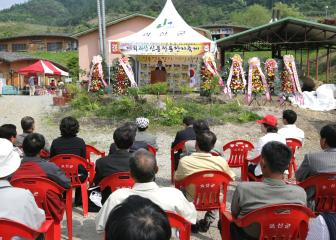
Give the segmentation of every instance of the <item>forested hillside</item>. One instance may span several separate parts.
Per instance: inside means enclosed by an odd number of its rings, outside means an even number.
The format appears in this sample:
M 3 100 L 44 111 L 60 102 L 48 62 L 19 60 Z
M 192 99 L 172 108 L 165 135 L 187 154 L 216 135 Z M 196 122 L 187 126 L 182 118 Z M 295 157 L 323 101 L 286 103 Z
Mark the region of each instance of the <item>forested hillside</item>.
M 325 6 L 328 6 L 329 16 L 336 13 L 336 0 L 283 0 L 281 5 L 280 0 L 173 0 L 175 6 L 188 23 L 194 25 L 199 25 L 217 23 L 229 23 L 252 26 L 261 24 L 269 21 L 271 13 L 272 6 L 282 9 L 283 16 L 292 16 L 311 19 L 325 16 Z M 96 24 L 96 0 L 30 0 L 29 2 L 19 5 L 15 5 L 10 8 L 0 12 L 0 22 L 15 22 L 17 23 L 46 25 L 52 27 L 61 27 L 62 30 L 71 32 L 91 27 Z M 137 12 L 149 15 L 156 16 L 163 7 L 165 0 L 106 0 L 107 16 L 108 20 L 132 13 Z

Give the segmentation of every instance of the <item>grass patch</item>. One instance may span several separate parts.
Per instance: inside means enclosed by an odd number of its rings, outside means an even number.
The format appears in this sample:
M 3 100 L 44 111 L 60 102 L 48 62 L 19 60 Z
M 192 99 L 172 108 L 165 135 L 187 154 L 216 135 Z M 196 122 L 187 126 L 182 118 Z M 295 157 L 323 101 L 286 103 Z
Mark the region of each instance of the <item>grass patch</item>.
M 176 99 L 166 96 L 164 100 L 159 102 L 158 100 L 149 100 L 142 98 L 136 100 L 132 97 L 124 96 L 109 98 L 102 96 L 88 94 L 85 91 L 78 93 L 71 103 L 71 114 L 77 117 L 92 117 L 107 118 L 113 120 L 114 122 L 131 121 L 140 116 L 146 117 L 150 119 L 153 125 L 157 127 L 162 126 L 175 126 L 180 125 L 184 116 L 189 115 L 194 117 L 197 119 L 207 119 L 212 125 L 228 123 L 244 123 L 260 119 L 260 116 L 255 113 L 248 110 L 236 102 L 224 103 L 215 103 L 211 104 L 206 102 L 202 103 L 195 102 L 191 99 L 180 98 Z

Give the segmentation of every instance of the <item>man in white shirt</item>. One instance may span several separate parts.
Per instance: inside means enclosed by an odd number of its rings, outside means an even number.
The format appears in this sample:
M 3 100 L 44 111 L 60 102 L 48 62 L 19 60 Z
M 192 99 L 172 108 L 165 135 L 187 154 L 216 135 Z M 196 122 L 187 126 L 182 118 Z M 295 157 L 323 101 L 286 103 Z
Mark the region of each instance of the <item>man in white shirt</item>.
M 271 115 L 267 115 L 262 119 L 257 121 L 261 126 L 261 132 L 266 134 L 264 136 L 260 138 L 255 146 L 254 150 L 252 154 L 253 158 L 255 158 L 260 157 L 263 146 L 272 141 L 280 142 L 284 144 L 286 144 L 286 139 L 282 135 L 278 134 L 277 122 L 277 118 L 275 116 Z M 256 165 L 250 164 L 249 169 L 250 172 L 254 172 L 255 177 L 256 176 L 261 176 L 262 172 L 259 164 Z
M 33 195 L 28 190 L 14 187 L 13 188 L 7 178 L 17 170 L 21 164 L 21 160 L 18 153 L 14 151 L 12 143 L 6 139 L 0 138 L 0 204 L 0 218 L 3 218 L 17 222 L 36 230 L 40 228 L 41 224 L 45 221 L 45 214 L 43 210 L 38 208 Z
M 131 195 L 138 195 L 145 198 L 148 198 L 163 209 L 177 213 L 193 224 L 196 224 L 197 212 L 194 205 L 185 198 L 182 192 L 175 188 L 169 187 L 163 187 L 161 188 L 154 182 L 156 174 L 158 170 L 157 163 L 154 156 L 146 150 L 140 149 L 134 153 L 134 154 L 130 159 L 130 169 L 132 177 L 136 183 L 132 189 L 122 188 L 124 189 L 119 189 L 112 193 L 104 204 L 96 217 L 96 229 L 98 233 L 102 233 L 105 229 L 105 226 L 111 211 L 114 207 L 122 202 Z
M 283 113 L 283 121 L 284 127 L 280 129 L 279 129 L 278 133 L 283 136 L 287 139 L 289 138 L 293 138 L 301 141 L 302 143 L 304 139 L 304 134 L 303 130 L 302 130 L 295 125 L 295 123 L 297 119 L 297 113 L 292 110 L 284 110 Z

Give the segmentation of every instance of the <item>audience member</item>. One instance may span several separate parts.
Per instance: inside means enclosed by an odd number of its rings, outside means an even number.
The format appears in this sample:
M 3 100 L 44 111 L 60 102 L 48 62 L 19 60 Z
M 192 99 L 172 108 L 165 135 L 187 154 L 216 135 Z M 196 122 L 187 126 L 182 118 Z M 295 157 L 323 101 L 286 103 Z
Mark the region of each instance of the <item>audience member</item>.
M 66 117 L 61 120 L 60 127 L 61 136 L 53 140 L 51 145 L 50 152 L 50 157 L 53 157 L 60 154 L 73 154 L 81 157 L 85 159 L 86 157 L 86 146 L 85 141 L 81 138 L 77 137 L 77 135 L 79 131 L 79 123 L 76 118 L 70 117 Z
M 182 192 L 175 188 L 169 187 L 164 187 L 160 188 L 155 182 L 155 175 L 158 170 L 157 163 L 153 154 L 144 149 L 140 149 L 133 154 L 129 161 L 131 175 L 136 183 L 132 189 L 123 188 L 117 190 L 111 194 L 96 217 L 96 229 L 99 233 L 103 231 L 109 215 L 112 209 L 117 205 L 123 202 L 128 197 L 132 195 L 138 195 L 150 199 L 165 210 L 175 212 L 183 217 L 192 223 L 196 223 L 197 212 L 194 205 L 185 198 Z
M 141 117 L 136 119 L 137 130 L 138 130 L 135 137 L 135 141 L 138 142 L 144 142 L 147 144 L 149 144 L 157 149 L 158 149 L 158 147 L 155 136 L 151 134 L 146 131 L 147 130 L 149 125 L 149 121 L 147 118 Z
M 336 124 L 330 124 L 323 127 L 320 132 L 320 146 L 323 151 L 314 153 L 306 154 L 302 163 L 299 168 L 295 173 L 297 181 L 303 181 L 309 177 L 321 173 L 325 173 L 336 172 Z
M 309 224 L 309 229 L 308 234 L 306 240 L 335 240 L 336 238 L 336 213 L 323 213 L 317 217 L 312 219 Z
M 193 128 L 196 135 L 199 132 L 206 131 L 210 131 L 209 125 L 207 121 L 205 120 L 195 120 L 193 124 Z M 189 140 L 185 142 L 185 146 L 183 152 L 183 156 L 188 156 L 193 153 L 196 152 L 195 143 L 196 145 L 196 140 Z
M 49 179 L 53 181 L 57 184 L 66 189 L 70 189 L 70 179 L 66 177 L 63 171 L 56 165 L 41 158 L 39 154 L 42 149 L 43 149 L 45 142 L 44 138 L 41 134 L 33 133 L 26 136 L 24 140 L 23 145 L 24 156 L 21 164 L 18 170 L 12 175 L 12 180 L 21 178 L 40 177 Z M 65 209 L 64 201 L 55 194 L 51 192 L 47 192 L 47 205 L 54 206 L 49 208 L 55 220 L 61 221 L 63 217 L 63 213 Z
M 164 211 L 157 205 L 148 199 L 137 196 L 131 196 L 118 205 L 111 211 L 105 229 L 105 236 L 107 240 L 170 240 L 172 233 L 169 221 Z
M 26 116 L 21 119 L 21 125 L 23 132 L 23 133 L 18 135 L 17 137 L 15 146 L 19 147 L 23 147 L 22 146 L 24 139 L 28 134 L 36 132 L 35 131 L 35 122 L 34 118 L 30 117 L 31 116 Z M 48 152 L 50 151 L 50 147 L 49 142 L 48 142 L 45 137 L 46 144 L 45 142 L 44 150 L 48 151 Z
M 274 141 L 280 142 L 281 143 L 286 144 L 286 138 L 281 135 L 276 132 L 278 132 L 277 123 L 277 119 L 275 116 L 271 115 L 267 115 L 261 120 L 257 120 L 257 122 L 261 124 L 261 132 L 265 135 L 259 139 L 252 154 L 253 158 L 255 158 L 260 157 L 263 146 L 269 142 Z M 261 176 L 262 174 L 260 164 L 255 165 L 250 163 L 249 168 L 249 172 L 253 173 L 256 176 Z
M 210 152 L 213 148 L 217 140 L 216 136 L 213 132 L 209 131 L 201 131 L 196 133 L 196 152 L 191 154 L 190 156 L 186 156 L 181 159 L 177 170 L 175 174 L 175 180 L 179 181 L 193 174 L 201 171 L 210 170 L 217 170 L 225 172 L 233 178 L 236 177 L 234 173 L 229 167 L 226 160 L 220 156 L 213 156 Z M 200 220 L 198 224 L 199 228 L 199 231 L 206 232 L 209 228 L 210 225 L 215 219 L 218 211 L 208 211 L 206 214 L 204 219 Z M 188 196 L 192 199 L 194 194 L 193 186 L 186 188 Z M 193 231 L 197 231 L 195 227 Z
M 21 149 L 17 147 L 15 147 L 16 142 L 17 134 L 16 126 L 12 124 L 5 124 L 0 127 L 0 138 L 2 138 L 6 139 L 11 142 L 14 146 L 14 151 L 15 151 L 19 154 L 21 158 L 23 157 L 23 153 Z
M 16 144 L 17 132 L 16 126 L 12 124 L 5 124 L 0 127 L 0 138 L 4 138 L 8 140 L 14 145 Z
M 304 138 L 304 134 L 303 130 L 302 130 L 295 125 L 295 123 L 297 119 L 297 115 L 295 111 L 291 110 L 284 110 L 283 113 L 282 118 L 284 126 L 283 128 L 279 129 L 278 133 L 283 136 L 287 139 L 289 138 L 293 138 L 303 142 Z
M 134 152 L 141 148 L 149 150 L 146 142 L 140 141 L 136 141 L 134 140 L 133 143 L 131 147 L 129 148 L 129 152 L 133 153 Z M 129 129 L 134 135 L 134 139 L 135 139 L 135 138 L 137 131 L 137 127 L 136 123 L 132 122 L 128 122 L 123 125 L 120 127 L 124 127 Z M 115 143 L 112 143 L 109 150 L 109 154 L 115 154 L 118 149 L 118 148 Z
M 285 183 L 283 180 L 284 176 L 284 171 L 288 168 L 292 154 L 290 149 L 283 143 L 272 141 L 263 146 L 261 154 L 261 162 L 260 162 L 262 173 L 264 178 L 263 182 L 245 182 L 238 184 L 233 196 L 231 208 L 231 211 L 234 218 L 239 218 L 254 210 L 273 204 L 284 204 L 289 203 L 306 205 L 306 193 L 301 187 Z M 258 239 L 259 233 L 259 228 L 254 224 L 247 228 L 241 229 L 232 224 L 231 233 L 232 239 Z
M 115 152 L 111 153 L 107 156 L 99 159 L 96 162 L 96 174 L 94 180 L 94 184 L 98 185 L 102 179 L 116 173 L 121 172 L 129 171 L 129 161 L 131 154 L 129 150 L 132 145 L 134 141 L 135 136 L 134 131 L 127 126 L 123 126 L 116 129 L 113 135 L 114 142 L 117 148 Z M 105 189 L 102 193 L 102 204 L 107 199 L 111 192 L 109 189 Z
M 58 166 L 39 157 L 39 152 L 43 149 L 45 142 L 43 135 L 37 133 L 33 133 L 26 136 L 23 143 L 23 150 L 25 155 L 22 160 L 22 162 L 19 168 L 13 175 L 12 179 L 18 178 L 35 177 L 44 177 L 49 179 L 53 181 L 62 187 L 66 189 L 70 189 L 70 180 Z
M 79 123 L 76 118 L 70 117 L 66 117 L 61 120 L 60 126 L 60 130 L 61 136 L 53 140 L 50 149 L 50 156 L 51 158 L 58 155 L 63 154 L 71 154 L 76 155 L 85 159 L 86 159 L 86 146 L 85 141 L 81 138 L 77 137 L 77 133 L 79 132 Z M 83 165 L 79 165 L 78 170 L 79 174 L 80 174 L 79 178 L 82 183 L 88 178 L 88 173 L 86 169 Z M 81 192 L 80 188 L 76 188 L 75 201 L 75 205 L 79 207 L 82 203 L 81 198 Z
M 0 218 L 8 219 L 25 225 L 37 230 L 45 220 L 45 215 L 43 210 L 38 208 L 33 195 L 28 190 L 14 187 L 12 187 L 8 179 L 12 173 L 13 173 L 19 168 L 21 161 L 19 154 L 13 150 L 13 146 L 8 140 L 4 139 L 0 139 L 0 197 L 1 201 L 0 208 Z
M 183 123 L 186 128 L 178 132 L 177 133 L 174 140 L 172 144 L 172 147 L 174 147 L 179 143 L 183 141 L 191 140 L 195 140 L 196 138 L 196 136 L 193 128 L 194 118 L 189 116 L 185 117 L 184 116 Z

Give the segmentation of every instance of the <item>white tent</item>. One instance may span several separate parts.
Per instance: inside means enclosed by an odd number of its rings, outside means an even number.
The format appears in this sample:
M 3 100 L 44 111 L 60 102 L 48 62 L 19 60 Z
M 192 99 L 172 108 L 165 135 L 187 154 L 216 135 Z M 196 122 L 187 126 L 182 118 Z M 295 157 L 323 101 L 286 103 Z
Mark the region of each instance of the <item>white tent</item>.
M 202 35 L 196 31 L 186 23 L 176 10 L 171 0 L 167 0 L 167 1 L 162 11 L 153 23 L 135 34 L 113 41 L 109 41 L 110 53 L 114 54 L 137 55 L 163 55 L 186 56 L 198 56 L 210 51 L 214 52 L 216 48 L 215 43 Z

